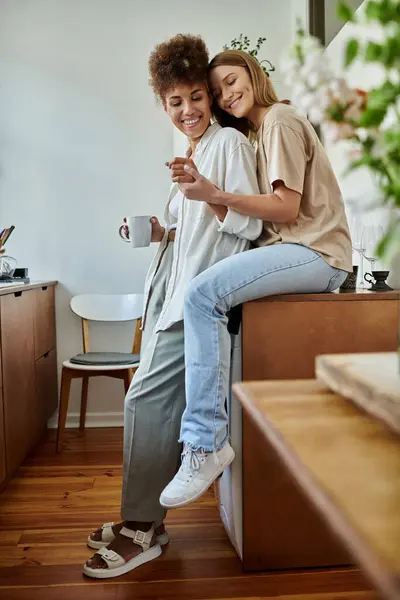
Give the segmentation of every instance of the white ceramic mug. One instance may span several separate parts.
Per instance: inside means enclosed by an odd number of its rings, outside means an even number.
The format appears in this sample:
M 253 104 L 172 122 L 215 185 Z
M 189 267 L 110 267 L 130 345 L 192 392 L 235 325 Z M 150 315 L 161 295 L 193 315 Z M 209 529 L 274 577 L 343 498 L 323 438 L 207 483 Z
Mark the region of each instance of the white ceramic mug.
M 144 216 L 132 216 L 126 218 L 126 223 L 119 228 L 119 235 L 124 241 L 130 243 L 132 247 L 136 248 L 149 246 L 151 242 L 152 229 L 152 225 L 150 221 L 151 217 L 149 214 Z M 128 238 L 124 233 L 124 228 L 127 227 L 129 232 Z

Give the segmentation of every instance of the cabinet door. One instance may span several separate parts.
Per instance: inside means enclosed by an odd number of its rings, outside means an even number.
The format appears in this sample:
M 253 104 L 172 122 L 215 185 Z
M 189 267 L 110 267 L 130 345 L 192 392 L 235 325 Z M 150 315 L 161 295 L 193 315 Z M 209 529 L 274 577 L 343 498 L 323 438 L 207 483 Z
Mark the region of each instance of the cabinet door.
M 302 294 L 294 301 L 278 299 L 245 303 L 243 309 L 243 381 L 313 378 L 316 354 L 394 351 L 397 346 L 399 304 L 394 294 L 391 299 L 381 299 L 373 294 L 350 300 L 346 293 L 338 300 L 331 300 L 334 294 L 321 294 L 321 300 L 315 301 Z M 320 515 L 287 473 L 272 446 L 266 444 L 263 435 L 247 414 L 243 414 L 243 553 L 245 570 L 291 569 L 344 564 L 350 562 L 347 552 Z
M 34 291 L 35 301 L 34 327 L 35 335 L 35 359 L 39 359 L 51 350 L 56 347 L 55 309 L 55 291 L 53 286 L 44 286 Z
M 3 371 L 4 418 L 5 424 L 7 474 L 9 475 L 17 469 L 37 439 L 40 426 L 41 417 L 37 409 L 35 382 L 34 340 L 34 321 L 35 295 L 34 291 L 27 291 L 8 294 L 1 297 L 1 327 Z
M 56 350 L 54 349 L 36 361 L 36 380 L 37 400 L 42 416 L 43 429 L 44 427 L 45 429 L 47 421 L 57 409 L 58 401 L 57 368 L 57 359 Z
M 0 490 L 2 484 L 6 477 L 6 460 L 5 439 L 4 423 L 3 402 L 3 391 L 0 386 Z

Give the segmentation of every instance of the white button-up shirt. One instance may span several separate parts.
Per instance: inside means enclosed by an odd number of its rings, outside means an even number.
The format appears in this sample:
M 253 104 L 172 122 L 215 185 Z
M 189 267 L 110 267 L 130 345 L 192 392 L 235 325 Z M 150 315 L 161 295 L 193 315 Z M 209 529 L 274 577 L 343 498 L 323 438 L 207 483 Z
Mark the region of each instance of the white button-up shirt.
M 168 242 L 168 229 L 176 223 L 177 228 L 174 242 L 174 256 L 164 304 L 156 326 L 156 331 L 165 330 L 183 319 L 183 307 L 185 291 L 190 281 L 200 273 L 220 260 L 247 249 L 250 241 L 258 238 L 262 230 L 262 221 L 239 213 L 230 209 L 222 223 L 206 202 L 185 199 L 180 203 L 177 221 L 170 213 L 169 206 L 172 199 L 179 191 L 178 185 L 173 183 L 165 212 L 166 232 L 148 272 L 145 284 L 144 301 L 143 327 L 145 323 L 149 294 L 154 276 L 161 263 L 162 257 Z M 198 144 L 192 158 L 199 172 L 221 189 L 232 193 L 249 194 L 259 194 L 256 171 L 256 159 L 254 149 L 244 135 L 232 128 L 223 128 L 215 122 L 207 130 Z

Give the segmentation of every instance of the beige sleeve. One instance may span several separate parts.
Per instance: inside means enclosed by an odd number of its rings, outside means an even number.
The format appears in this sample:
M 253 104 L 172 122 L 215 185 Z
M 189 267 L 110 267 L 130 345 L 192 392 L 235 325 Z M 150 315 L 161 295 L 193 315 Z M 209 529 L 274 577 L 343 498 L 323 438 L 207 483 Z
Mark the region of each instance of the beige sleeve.
M 269 182 L 271 185 L 278 180 L 282 180 L 285 186 L 301 194 L 303 193 L 303 187 L 307 163 L 304 140 L 300 134 L 289 126 L 278 123 L 272 126 L 264 135 L 264 146 L 267 163 L 267 173 Z

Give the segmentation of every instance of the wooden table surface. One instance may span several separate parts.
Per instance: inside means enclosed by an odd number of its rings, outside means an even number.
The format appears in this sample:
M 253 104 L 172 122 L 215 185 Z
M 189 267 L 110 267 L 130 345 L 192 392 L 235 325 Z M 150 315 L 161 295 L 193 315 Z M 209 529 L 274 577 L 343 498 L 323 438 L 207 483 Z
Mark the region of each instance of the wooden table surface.
M 342 397 L 332 392 L 314 380 L 251 382 L 233 385 L 234 393 L 301 488 L 322 514 L 383 597 L 392 600 L 400 598 L 400 437 L 395 435 L 384 425 L 370 417 Z

